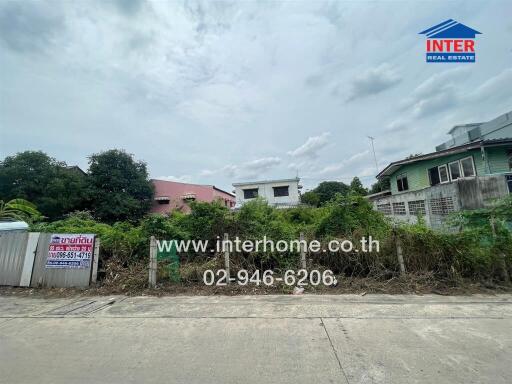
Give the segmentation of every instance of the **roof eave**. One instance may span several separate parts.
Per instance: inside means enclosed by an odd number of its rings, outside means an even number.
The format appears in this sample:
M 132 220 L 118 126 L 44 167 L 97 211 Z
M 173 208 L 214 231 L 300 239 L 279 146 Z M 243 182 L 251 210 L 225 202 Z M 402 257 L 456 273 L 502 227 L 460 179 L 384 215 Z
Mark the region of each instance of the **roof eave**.
M 232 186 L 235 187 L 246 186 L 260 184 L 282 183 L 291 182 L 300 182 L 300 178 L 289 178 L 291 179 L 286 179 L 266 180 L 262 180 L 258 181 L 248 182 L 233 183 Z
M 445 156 L 450 154 L 454 154 L 481 147 L 481 145 L 485 145 L 485 142 L 479 141 L 447 149 L 442 151 L 438 151 L 408 159 L 406 159 L 390 163 L 387 167 L 382 170 L 375 178 L 380 179 L 385 176 L 389 176 L 402 166 L 405 165 L 415 163 L 419 161 L 428 160 L 436 158 Z

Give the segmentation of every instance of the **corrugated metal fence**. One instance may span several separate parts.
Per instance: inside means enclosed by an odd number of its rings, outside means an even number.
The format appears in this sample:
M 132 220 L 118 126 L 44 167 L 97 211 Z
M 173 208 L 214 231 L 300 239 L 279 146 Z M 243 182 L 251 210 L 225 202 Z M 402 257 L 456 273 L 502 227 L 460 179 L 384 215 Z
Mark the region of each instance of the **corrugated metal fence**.
M 71 268 L 46 268 L 49 244 L 52 234 L 46 233 L 33 233 L 14 231 L 8 231 L 4 232 L 0 232 L 0 285 L 41 287 L 88 287 L 91 281 L 96 281 L 99 243 L 94 247 L 95 251 L 90 264 L 88 268 L 75 269 Z
M 26 251 L 28 236 L 28 232 L 20 231 L 6 231 L 4 232 L 0 232 L 0 285 L 4 285 L 19 286 L 21 278 L 24 262 L 24 258 Z

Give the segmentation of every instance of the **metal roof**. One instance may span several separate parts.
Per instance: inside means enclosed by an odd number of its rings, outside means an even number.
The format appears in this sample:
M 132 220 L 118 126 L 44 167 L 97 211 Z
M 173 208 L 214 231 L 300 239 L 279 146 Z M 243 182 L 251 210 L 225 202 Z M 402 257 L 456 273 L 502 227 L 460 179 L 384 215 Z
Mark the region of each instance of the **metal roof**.
M 29 226 L 26 222 L 20 221 L 7 221 L 3 222 L 0 222 L 0 231 L 21 230 L 28 230 Z

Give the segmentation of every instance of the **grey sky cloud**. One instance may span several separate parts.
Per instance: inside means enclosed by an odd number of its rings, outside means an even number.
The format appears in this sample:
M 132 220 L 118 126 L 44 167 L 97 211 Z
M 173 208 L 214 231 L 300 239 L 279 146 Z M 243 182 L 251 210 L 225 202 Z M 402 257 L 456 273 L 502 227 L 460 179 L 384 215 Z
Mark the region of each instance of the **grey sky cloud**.
M 459 102 L 459 97 L 455 85 L 447 85 L 430 96 L 418 100 L 413 106 L 413 115 L 419 118 L 426 116 L 431 116 L 439 113 L 445 110 L 448 110 L 456 106 Z
M 193 181 L 193 177 L 191 175 L 187 175 L 175 176 L 169 175 L 171 176 L 159 176 L 155 177 L 155 179 L 162 180 L 179 182 L 184 183 L 189 183 Z
M 484 101 L 484 100 L 488 102 L 491 100 L 500 101 L 509 100 L 510 90 L 512 87 L 512 68 L 509 68 L 490 78 L 481 84 L 473 91 L 468 93 L 466 96 L 467 101 L 476 103 Z
M 385 126 L 384 132 L 389 133 L 393 133 L 402 132 L 408 129 L 409 127 L 410 122 L 406 121 L 402 119 L 398 118 L 399 119 L 394 120 Z
M 460 87 L 456 84 L 460 84 L 460 80 L 471 73 L 467 67 L 458 67 L 436 73 L 420 84 L 414 91 L 411 96 L 406 99 L 402 102 L 404 109 L 410 109 L 415 117 L 419 118 L 430 115 L 434 115 L 443 111 L 451 109 L 461 102 Z
M 51 43 L 58 33 L 60 33 L 64 26 L 62 17 L 58 11 L 41 3 L 17 2 L 11 1 L 0 4 L 0 39 L 10 50 L 21 52 L 37 52 L 44 51 Z
M 42 150 L 59 159 L 87 169 L 87 155 L 111 148 L 122 148 L 147 162 L 151 176 L 170 175 L 165 177 L 229 189 L 232 182 L 253 178 L 287 178 L 299 173 L 306 190 L 326 178 L 348 181 L 358 175 L 366 185 L 374 181 L 375 168 L 367 135 L 373 136 L 379 165 L 419 152 L 427 153 L 449 137 L 445 134 L 453 125 L 490 119 L 509 110 L 512 104 L 510 50 L 501 43 L 512 39 L 506 2 L 336 2 L 326 1 L 262 2 L 158 1 L 133 2 L 67 1 L 56 0 L 49 2 L 0 2 L 0 158 L 26 149 Z M 424 39 L 418 32 L 457 14 L 457 20 L 482 32 L 477 38 L 477 64 L 425 64 Z M 347 165 L 352 155 L 367 153 Z
M 402 79 L 392 67 L 385 63 L 370 69 L 359 75 L 353 80 L 351 92 L 347 101 L 351 101 L 369 96 L 378 94 L 398 84 Z
M 330 174 L 338 172 L 343 170 L 348 167 L 353 166 L 370 155 L 368 150 L 361 152 L 357 153 L 349 157 L 338 163 L 328 165 L 319 170 L 319 173 L 323 175 L 326 174 Z
M 245 162 L 239 165 L 230 164 L 215 170 L 204 169 L 200 172 L 200 176 L 209 176 L 221 174 L 224 174 L 230 177 L 240 177 L 255 178 L 265 174 L 267 172 L 282 163 L 282 159 L 278 157 L 265 157 Z
M 104 3 L 110 4 L 109 3 L 113 5 L 118 11 L 127 16 L 132 16 L 138 13 L 142 9 L 146 2 L 145 0 L 108 0 Z

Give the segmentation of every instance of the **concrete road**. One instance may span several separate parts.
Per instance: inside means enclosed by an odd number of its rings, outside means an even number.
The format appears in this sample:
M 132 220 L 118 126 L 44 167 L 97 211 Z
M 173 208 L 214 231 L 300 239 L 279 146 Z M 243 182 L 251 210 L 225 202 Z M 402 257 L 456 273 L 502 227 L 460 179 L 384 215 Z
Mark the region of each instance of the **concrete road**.
M 318 296 L 296 296 L 178 297 L 78 297 L 63 299 L 0 297 L 0 383 L 185 383 L 448 383 L 512 383 L 512 295 L 455 297 L 370 295 Z

